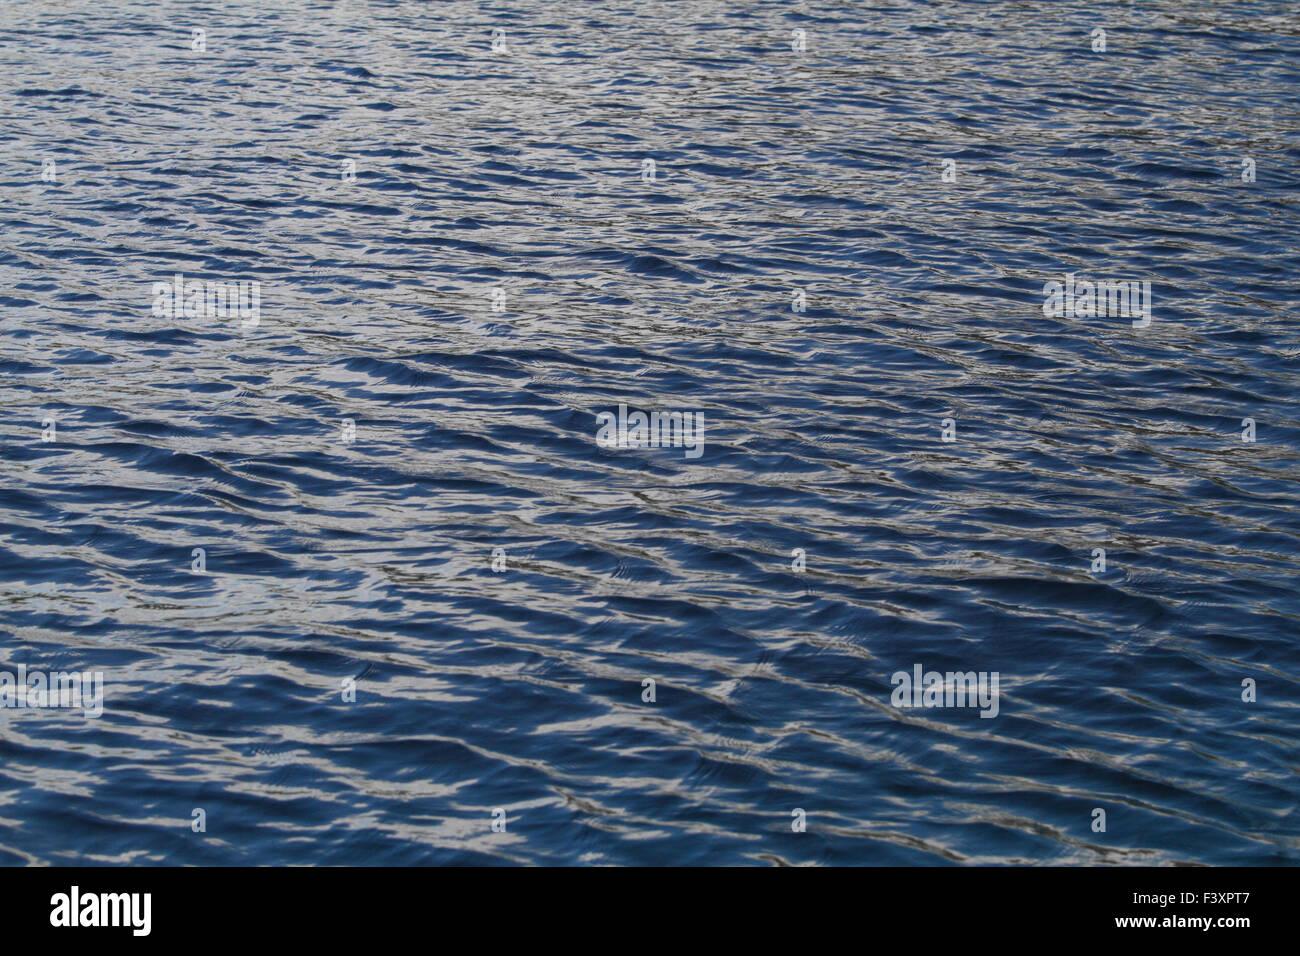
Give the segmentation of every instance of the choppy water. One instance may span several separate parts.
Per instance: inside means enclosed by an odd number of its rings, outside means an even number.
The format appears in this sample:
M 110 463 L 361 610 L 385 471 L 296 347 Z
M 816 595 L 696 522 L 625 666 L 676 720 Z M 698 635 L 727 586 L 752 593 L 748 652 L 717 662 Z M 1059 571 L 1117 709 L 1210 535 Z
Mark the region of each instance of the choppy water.
M 0 590 L 4 669 L 104 671 L 103 716 L 36 708 L 0 710 L 0 859 L 12 863 L 1295 863 L 1298 859 L 1297 362 L 1300 20 L 1289 3 L 908 3 L 36 3 L 0 1 Z M 1151 281 L 1153 322 L 1044 316 L 1044 282 L 1067 275 Z M 916 666 L 1000 674 L 1000 712 L 893 707 L 891 674 Z M 187 279 L 260 282 L 260 321 L 153 316 L 153 282 Z M 599 448 L 596 414 L 619 408 L 702 413 L 704 450 Z

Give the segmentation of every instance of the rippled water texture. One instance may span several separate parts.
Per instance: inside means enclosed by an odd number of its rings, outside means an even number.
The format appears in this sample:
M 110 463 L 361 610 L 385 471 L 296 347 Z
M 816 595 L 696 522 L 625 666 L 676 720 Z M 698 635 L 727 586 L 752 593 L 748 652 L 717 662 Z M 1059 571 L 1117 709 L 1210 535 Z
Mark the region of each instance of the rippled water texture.
M 4 670 L 104 672 L 103 715 L 17 705 L 0 711 L 0 860 L 10 863 L 472 863 L 593 864 L 1297 863 L 1298 764 L 1297 222 L 1300 19 L 1291 3 L 816 3 L 0 2 L 0 596 Z M 1151 281 L 1153 321 L 1044 315 L 1044 283 L 1068 276 Z M 893 706 L 893 674 L 915 668 L 1000 674 L 999 711 Z M 596 415 L 620 407 L 702 414 L 704 449 L 599 447 Z M 154 314 L 153 283 L 187 280 L 260 282 L 259 319 Z

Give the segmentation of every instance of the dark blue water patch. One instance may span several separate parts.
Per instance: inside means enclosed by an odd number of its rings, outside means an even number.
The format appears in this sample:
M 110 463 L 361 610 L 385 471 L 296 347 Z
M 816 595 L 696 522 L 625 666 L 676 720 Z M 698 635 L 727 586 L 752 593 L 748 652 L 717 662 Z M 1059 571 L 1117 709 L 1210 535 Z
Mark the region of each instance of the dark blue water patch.
M 652 30 L 631 6 L 585 10 L 576 22 L 514 11 L 507 55 L 492 56 L 490 31 L 451 12 L 384 7 L 374 29 L 284 10 L 259 29 L 213 25 L 206 56 L 141 13 L 67 11 L 14 23 L 43 55 L 11 57 L 12 95 L 0 139 L 27 152 L 6 178 L 0 537 L 10 663 L 108 670 L 104 717 L 28 712 L 1 746 L 7 767 L 39 764 L 65 774 L 2 773 L 12 812 L 0 835 L 4 862 L 123 858 L 149 863 L 1293 863 L 1296 537 L 1292 208 L 1300 152 L 1290 128 L 1295 37 L 1267 27 L 1281 7 L 1256 1 L 1231 16 L 1160 7 L 1091 53 L 1087 32 L 1009 5 L 979 17 L 902 2 L 865 21 L 845 11 L 678 10 Z M 264 282 L 260 325 L 151 318 L 146 284 L 174 274 Z M 1066 274 L 1152 281 L 1154 322 L 1043 316 L 1042 286 Z M 595 413 L 619 406 L 703 413 L 704 450 L 599 448 Z M 892 673 L 924 668 L 1001 673 L 1000 712 L 892 706 Z M 805 27 L 809 49 L 796 55 L 786 27 L 760 37 L 755 22 Z M 201 805 L 218 840 L 188 829 Z M 40 182 L 43 157 L 58 159 L 58 182 Z M 487 307 L 495 286 L 510 292 L 504 313 Z M 507 833 L 490 830 L 492 808 L 507 809 Z M 808 811 L 808 832 L 790 831 L 794 807 Z M 1089 828 L 1095 806 L 1108 809 L 1108 831 Z

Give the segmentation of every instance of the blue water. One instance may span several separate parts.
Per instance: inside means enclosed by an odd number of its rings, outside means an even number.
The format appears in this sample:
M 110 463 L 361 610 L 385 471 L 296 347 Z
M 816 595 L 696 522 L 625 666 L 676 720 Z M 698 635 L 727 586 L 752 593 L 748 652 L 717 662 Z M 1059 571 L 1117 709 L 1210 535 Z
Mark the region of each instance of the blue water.
M 1288 2 L 816 3 L 15 2 L 0 5 L 0 670 L 102 671 L 103 714 L 17 705 L 0 711 L 0 860 L 12 864 L 604 864 L 1291 863 L 1300 862 L 1299 415 L 1300 18 Z M 1043 283 L 1068 276 L 1152 282 L 1152 321 L 1044 315 Z M 915 667 L 1000 674 L 999 711 L 893 706 L 893 674 Z M 599 447 L 596 415 L 620 407 L 702 414 L 704 449 Z M 153 315 L 153 283 L 187 280 L 260 282 L 260 320 Z

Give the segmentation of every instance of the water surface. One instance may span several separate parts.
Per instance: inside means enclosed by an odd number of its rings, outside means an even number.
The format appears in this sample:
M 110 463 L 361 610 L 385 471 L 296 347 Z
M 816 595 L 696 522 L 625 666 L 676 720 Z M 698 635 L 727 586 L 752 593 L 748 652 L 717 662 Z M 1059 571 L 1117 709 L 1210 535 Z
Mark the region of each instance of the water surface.
M 10 864 L 600 864 L 1295 863 L 1299 857 L 1296 442 L 1300 21 L 1289 3 L 865 3 L 1 2 L 0 22 L 0 667 L 104 672 L 104 712 L 0 710 L 0 859 Z M 1153 322 L 1044 316 L 1043 283 L 1069 275 L 1152 282 Z M 1000 674 L 1000 712 L 892 707 L 890 675 L 916 666 Z M 619 407 L 702 414 L 704 451 L 599 448 L 596 414 Z M 260 321 L 153 316 L 152 284 L 187 279 L 260 282 Z

